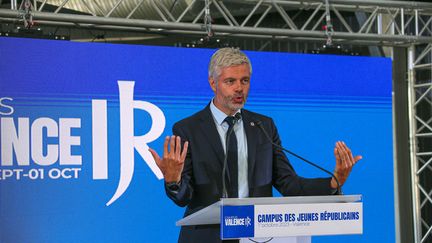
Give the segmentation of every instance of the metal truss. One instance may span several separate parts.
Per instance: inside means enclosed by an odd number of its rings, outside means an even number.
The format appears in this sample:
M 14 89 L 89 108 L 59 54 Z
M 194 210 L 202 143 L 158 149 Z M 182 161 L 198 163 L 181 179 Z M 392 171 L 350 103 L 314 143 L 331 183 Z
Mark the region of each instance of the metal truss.
M 228 37 L 259 38 L 289 40 L 324 40 L 330 36 L 335 41 L 342 43 L 382 45 L 401 45 L 427 43 L 432 42 L 432 4 L 426 3 L 396 1 L 350 0 L 301 0 L 297 1 L 279 0 L 100 0 L 52 0 L 34 1 L 26 0 L 32 3 L 30 14 L 36 23 L 49 25 L 78 27 L 111 30 L 131 31 L 153 33 L 171 33 L 183 35 L 212 35 Z M 0 9 L 0 21 L 5 22 L 9 21 L 24 20 L 24 11 L 19 9 L 15 0 L 11 0 L 11 9 Z M 361 24 L 352 21 L 354 15 L 362 15 L 364 20 Z M 329 16 L 333 23 L 331 31 L 327 30 Z
M 409 70 L 408 77 L 410 102 L 409 106 L 411 162 L 412 168 L 413 213 L 415 222 L 415 242 L 432 242 L 432 76 L 432 4 L 415 2 L 366 0 L 299 0 L 295 1 L 281 0 L 38 0 L 32 0 L 30 8 L 20 8 L 16 0 L 12 0 L 9 9 L 0 9 L 0 23 L 30 23 L 35 22 L 39 25 L 48 25 L 100 30 L 136 32 L 140 34 L 166 34 L 231 38 L 248 38 L 254 40 L 307 41 L 322 43 L 330 38 L 336 43 L 381 46 L 406 46 L 409 51 Z
M 415 242 L 432 242 L 432 222 L 431 218 L 432 212 L 432 43 L 425 45 L 413 46 L 409 48 L 409 75 L 408 75 L 410 103 L 410 141 L 412 173 L 413 206 L 414 210 L 413 214 L 415 222 Z

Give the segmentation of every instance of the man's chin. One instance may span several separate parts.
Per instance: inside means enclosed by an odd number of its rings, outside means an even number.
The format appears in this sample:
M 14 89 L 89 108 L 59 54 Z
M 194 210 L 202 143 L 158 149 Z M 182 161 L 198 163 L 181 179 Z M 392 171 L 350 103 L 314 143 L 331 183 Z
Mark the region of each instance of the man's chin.
M 241 103 L 237 104 L 230 104 L 230 109 L 234 111 L 236 111 L 243 108 L 244 107 L 244 103 Z

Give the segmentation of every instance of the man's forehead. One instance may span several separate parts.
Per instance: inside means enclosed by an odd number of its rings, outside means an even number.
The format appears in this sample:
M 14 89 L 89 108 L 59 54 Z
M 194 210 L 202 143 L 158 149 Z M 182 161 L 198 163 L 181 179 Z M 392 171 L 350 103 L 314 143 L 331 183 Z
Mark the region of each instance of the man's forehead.
M 249 66 L 245 63 L 241 64 L 232 65 L 224 67 L 223 67 L 219 70 L 222 72 L 246 72 L 250 73 L 250 69 Z
M 245 66 L 249 68 L 249 65 L 246 63 L 242 63 L 238 64 L 234 64 L 226 66 L 220 66 L 221 69 L 230 68 L 236 67 L 240 67 Z

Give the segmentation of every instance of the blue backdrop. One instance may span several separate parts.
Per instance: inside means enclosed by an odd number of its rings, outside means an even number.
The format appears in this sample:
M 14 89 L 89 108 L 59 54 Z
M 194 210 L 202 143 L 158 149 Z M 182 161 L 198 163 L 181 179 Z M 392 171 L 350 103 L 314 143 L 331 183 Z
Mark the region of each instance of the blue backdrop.
M 110 205 L 105 206 L 115 192 L 120 179 L 120 121 L 118 80 L 135 81 L 134 99 L 150 102 L 161 109 L 166 119 L 166 126 L 159 138 L 148 144 L 162 154 L 163 137 L 171 134 L 171 126 L 177 121 L 200 110 L 213 97 L 207 81 L 207 64 L 214 50 L 124 45 L 80 43 L 12 38 L 0 38 L 0 135 L 1 139 L 0 188 L 0 242 L 176 242 L 179 229 L 173 224 L 182 217 L 184 209 L 177 207 L 164 194 L 163 181 L 158 179 L 141 156 L 135 151 L 134 170 L 133 177 L 126 191 Z M 343 140 L 352 148 L 354 153 L 363 155 L 363 159 L 355 168 L 343 189 L 346 194 L 364 194 L 364 235 L 315 237 L 313 242 L 394 242 L 394 213 L 391 107 L 391 60 L 382 58 L 256 52 L 246 52 L 250 57 L 253 67 L 250 96 L 246 108 L 273 117 L 278 127 L 284 146 L 333 171 L 334 166 L 333 148 L 336 141 Z M 102 180 L 93 179 L 92 104 L 93 99 L 107 100 L 108 158 L 107 178 Z M 33 158 L 35 152 L 47 157 L 49 145 L 65 144 L 63 136 L 70 151 L 50 165 L 38 165 Z M 152 127 L 149 112 L 135 109 L 133 127 L 135 135 L 145 134 Z M 291 158 L 292 163 L 299 174 L 308 177 L 327 176 L 302 162 Z M 57 134 L 49 132 L 45 122 L 38 137 L 36 120 L 46 117 Z M 73 165 L 61 164 L 63 156 L 80 156 L 80 163 Z M 64 132 L 62 121 L 69 120 L 80 121 Z M 33 137 L 42 139 L 42 151 L 37 151 L 37 143 L 32 141 Z

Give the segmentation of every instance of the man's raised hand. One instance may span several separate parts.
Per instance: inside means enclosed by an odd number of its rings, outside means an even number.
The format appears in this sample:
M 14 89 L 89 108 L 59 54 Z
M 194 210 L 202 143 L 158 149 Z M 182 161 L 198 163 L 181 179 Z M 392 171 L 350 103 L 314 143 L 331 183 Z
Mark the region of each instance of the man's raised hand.
M 166 136 L 164 143 L 164 150 L 162 159 L 154 149 L 148 148 L 153 157 L 157 165 L 161 171 L 165 179 L 165 183 L 175 182 L 179 183 L 181 179 L 181 174 L 183 170 L 185 160 L 188 148 L 188 142 L 186 141 L 183 146 L 183 150 L 181 147 L 181 140 L 180 136 L 176 136 Z

